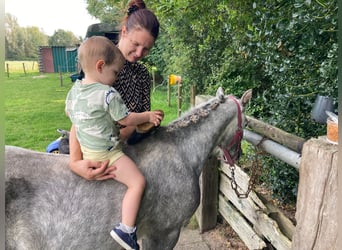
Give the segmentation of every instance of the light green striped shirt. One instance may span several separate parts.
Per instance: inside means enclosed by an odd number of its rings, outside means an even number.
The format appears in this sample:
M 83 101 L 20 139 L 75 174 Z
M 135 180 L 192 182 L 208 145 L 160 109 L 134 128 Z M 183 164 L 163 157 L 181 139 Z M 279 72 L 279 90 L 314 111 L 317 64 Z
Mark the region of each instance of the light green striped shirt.
M 120 133 L 118 121 L 127 116 L 129 112 L 120 95 L 113 87 L 99 83 L 87 84 L 82 84 L 80 80 L 77 80 L 69 92 L 66 99 L 66 112 L 76 128 L 76 132 L 77 138 L 82 146 L 86 147 L 93 150 L 103 151 L 110 150 L 118 146 L 120 142 L 119 133 Z

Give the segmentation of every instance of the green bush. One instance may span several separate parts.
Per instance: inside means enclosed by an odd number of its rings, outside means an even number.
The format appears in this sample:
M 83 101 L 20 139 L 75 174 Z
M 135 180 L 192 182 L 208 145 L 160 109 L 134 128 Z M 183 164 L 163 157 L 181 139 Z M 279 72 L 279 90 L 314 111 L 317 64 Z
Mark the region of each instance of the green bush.
M 260 4 L 255 7 L 254 31 L 250 33 L 252 52 L 255 56 L 255 64 L 259 65 L 264 79 L 255 92 L 256 97 L 250 110 L 252 115 L 288 132 L 307 139 L 325 134 L 326 126 L 318 124 L 311 120 L 311 112 L 313 103 L 317 95 L 332 96 L 337 103 L 337 39 L 336 35 L 337 27 L 337 4 L 334 0 L 323 3 L 316 1 L 303 1 L 295 0 Z M 295 200 L 298 181 L 298 172 L 281 161 L 267 159 L 265 163 L 266 169 L 264 176 L 265 181 L 269 183 L 276 197 L 282 200 Z
M 199 93 L 214 95 L 218 86 L 223 86 L 226 92 L 239 96 L 247 89 L 253 88 L 253 99 L 247 110 L 248 114 L 297 136 L 307 139 L 325 134 L 326 126 L 311 121 L 311 109 L 317 95 L 332 96 L 337 107 L 337 0 L 257 0 L 253 1 L 243 0 L 236 1 L 220 0 L 194 2 L 189 0 L 173 1 L 152 1 L 163 28 L 159 41 L 160 46 L 158 54 L 164 63 L 157 67 L 167 75 L 171 73 L 182 75 L 184 88 L 188 85 L 195 84 Z M 272 187 L 274 194 L 282 200 L 291 200 L 295 198 L 298 175 L 298 171 L 280 161 L 264 159 L 264 179 Z

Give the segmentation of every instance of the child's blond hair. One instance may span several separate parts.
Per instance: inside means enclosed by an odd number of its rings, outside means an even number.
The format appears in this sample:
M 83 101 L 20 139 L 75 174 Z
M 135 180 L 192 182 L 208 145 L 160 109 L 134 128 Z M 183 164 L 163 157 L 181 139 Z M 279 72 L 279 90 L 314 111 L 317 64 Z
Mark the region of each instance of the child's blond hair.
M 97 60 L 104 60 L 105 63 L 110 65 L 114 63 L 115 60 L 119 62 L 125 60 L 121 52 L 108 38 L 101 36 L 93 36 L 86 39 L 80 46 L 78 50 L 78 61 L 83 71 L 87 71 L 96 64 Z

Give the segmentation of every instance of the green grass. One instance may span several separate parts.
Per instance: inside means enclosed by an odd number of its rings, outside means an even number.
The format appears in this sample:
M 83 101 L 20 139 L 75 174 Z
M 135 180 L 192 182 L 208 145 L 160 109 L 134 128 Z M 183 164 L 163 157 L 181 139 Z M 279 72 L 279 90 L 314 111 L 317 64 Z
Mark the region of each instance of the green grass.
M 44 75 L 34 74 L 24 76 L 18 75 L 13 75 L 5 80 L 4 94 L 5 98 L 5 144 L 19 146 L 40 151 L 45 151 L 46 146 L 60 135 L 56 131 L 57 128 L 69 129 L 71 125 L 69 119 L 65 116 L 64 109 L 64 101 L 67 93 L 71 85 L 70 79 L 67 79 L 67 75 L 64 76 L 63 86 L 61 86 L 58 74 L 46 74 Z
M 55 131 L 59 128 L 69 130 L 71 125 L 69 120 L 64 113 L 64 101 L 68 92 L 72 85 L 70 78 L 70 74 L 63 74 L 63 84 L 61 84 L 59 74 L 47 74 L 39 75 L 39 73 L 33 73 L 25 75 L 19 73 L 15 74 L 11 74 L 9 78 L 5 77 L 4 88 L 4 96 L 5 100 L 4 104 L 5 118 L 5 144 L 23 147 L 39 151 L 45 151 L 46 146 L 60 135 Z M 171 106 L 168 108 L 166 87 L 162 86 L 152 93 L 152 109 L 162 109 L 166 115 L 162 125 L 166 124 L 173 120 L 177 117 L 177 101 L 173 93 L 171 100 Z M 187 110 L 190 104 L 184 104 L 182 110 Z

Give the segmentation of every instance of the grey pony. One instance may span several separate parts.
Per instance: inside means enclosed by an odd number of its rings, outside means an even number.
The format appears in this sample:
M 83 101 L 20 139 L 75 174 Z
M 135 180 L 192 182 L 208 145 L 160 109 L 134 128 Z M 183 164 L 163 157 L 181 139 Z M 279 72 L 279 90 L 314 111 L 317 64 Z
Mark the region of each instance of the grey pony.
M 121 203 L 126 187 L 114 180 L 100 181 L 88 181 L 71 172 L 68 166 L 68 156 L 42 153 L 12 146 L 6 146 L 5 154 L 6 158 L 6 249 L 29 250 L 50 250 L 73 249 L 82 250 L 105 249 L 120 249 L 109 233 L 115 223 L 121 220 Z M 137 163 L 147 180 L 147 185 L 137 219 L 138 237 L 141 241 L 143 250 L 166 250 L 173 249 L 178 240 L 181 229 L 189 220 L 199 205 L 200 198 L 199 179 L 204 163 L 218 145 L 227 145 L 232 139 L 237 130 L 238 104 L 242 110 L 251 97 L 251 90 L 246 91 L 237 102 L 225 95 L 220 87 L 216 96 L 205 103 L 192 109 L 168 125 L 160 127 L 153 135 L 136 145 L 124 147 L 125 152 Z M 235 154 L 236 145 L 228 150 Z M 246 118 L 242 113 L 242 123 Z

